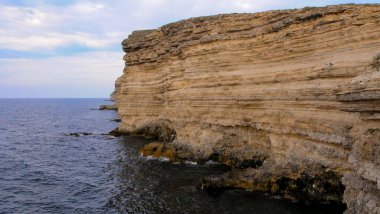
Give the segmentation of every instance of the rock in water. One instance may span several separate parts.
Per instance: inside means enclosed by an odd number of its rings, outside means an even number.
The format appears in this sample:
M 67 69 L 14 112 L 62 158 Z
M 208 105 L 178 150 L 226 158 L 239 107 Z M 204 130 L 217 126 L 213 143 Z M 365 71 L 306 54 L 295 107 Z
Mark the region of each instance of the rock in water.
M 380 23 L 380 5 L 339 5 L 319 8 L 273 11 L 251 14 L 233 14 L 194 18 L 166 25 L 154 30 L 135 31 L 122 43 L 125 53 L 126 67 L 122 76 L 117 79 L 112 97 L 117 101 L 121 121 L 118 130 L 127 133 L 144 133 L 154 136 L 171 147 L 160 146 L 156 148 L 182 148 L 192 160 L 213 160 L 236 166 L 233 173 L 206 183 L 212 193 L 216 187 L 250 189 L 256 191 L 272 192 L 293 200 L 314 200 L 322 202 L 343 201 L 348 205 L 347 213 L 380 213 Z
M 82 132 L 74 132 L 65 134 L 67 136 L 73 136 L 77 137 L 84 136 L 92 135 L 94 133 Z
M 117 105 L 115 104 L 111 105 L 101 105 L 99 106 L 99 110 L 118 110 Z
M 112 130 L 107 134 L 114 137 L 119 137 L 123 135 L 124 134 L 120 132 L 118 128 L 117 128 L 113 130 Z
M 117 118 L 118 119 L 112 119 L 111 121 L 119 123 L 120 121 L 121 123 L 121 119 Z

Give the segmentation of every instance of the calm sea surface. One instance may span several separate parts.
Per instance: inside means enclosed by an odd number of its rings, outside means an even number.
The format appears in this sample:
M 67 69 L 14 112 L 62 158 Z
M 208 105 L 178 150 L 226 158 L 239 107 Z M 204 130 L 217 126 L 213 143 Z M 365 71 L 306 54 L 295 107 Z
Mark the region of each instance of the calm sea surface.
M 100 104 L 110 104 L 104 99 L 0 99 L 0 213 L 219 213 L 313 213 L 338 213 L 342 211 L 333 207 L 323 206 L 312 207 L 293 204 L 268 196 L 240 191 L 227 191 L 219 197 L 213 197 L 195 188 L 198 179 L 204 176 L 223 173 L 226 169 L 221 166 L 204 166 L 176 165 L 149 160 L 139 156 L 138 149 L 150 141 L 139 137 L 110 138 L 106 133 L 119 125 L 111 119 L 117 118 L 115 111 L 102 111 L 96 110 Z M 69 136 L 75 132 L 85 132 L 94 134 L 86 136 Z

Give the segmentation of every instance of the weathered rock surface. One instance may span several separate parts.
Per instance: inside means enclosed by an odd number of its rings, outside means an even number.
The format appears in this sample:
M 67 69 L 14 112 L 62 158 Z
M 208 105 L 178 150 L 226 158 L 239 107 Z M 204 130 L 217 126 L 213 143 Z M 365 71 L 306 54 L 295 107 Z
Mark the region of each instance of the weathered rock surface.
M 380 5 L 342 5 L 308 9 L 273 11 L 251 14 L 233 14 L 194 18 L 166 25 L 158 29 L 133 32 L 123 43 L 126 65 L 124 73 L 116 82 L 113 97 L 116 101 L 121 120 L 119 131 L 126 133 L 153 135 L 174 148 L 186 151 L 190 158 L 203 160 L 212 159 L 227 163 L 237 168 L 223 178 L 212 178 L 203 184 L 229 188 L 241 188 L 257 191 L 271 192 L 295 200 L 312 200 L 327 202 L 342 200 L 342 183 L 344 187 L 343 201 L 348 205 L 347 213 L 380 213 Z M 246 165 L 241 163 L 255 163 Z

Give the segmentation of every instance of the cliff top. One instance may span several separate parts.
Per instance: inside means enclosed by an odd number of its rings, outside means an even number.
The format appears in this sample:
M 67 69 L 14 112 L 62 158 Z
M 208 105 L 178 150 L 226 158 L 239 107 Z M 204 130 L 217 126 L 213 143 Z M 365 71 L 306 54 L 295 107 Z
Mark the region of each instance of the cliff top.
M 273 34 L 277 37 L 290 37 L 294 34 L 294 30 L 300 27 L 305 31 L 312 31 L 332 25 L 350 26 L 360 26 L 368 23 L 365 17 L 371 16 L 373 21 L 380 22 L 380 4 L 362 4 L 360 5 L 350 4 L 321 7 L 308 7 L 301 9 L 275 10 L 266 12 L 233 14 L 224 14 L 192 18 L 168 24 L 156 29 L 135 31 L 126 39 L 122 43 L 124 51 L 129 54 L 123 59 L 130 65 L 141 63 L 160 61 L 170 55 L 177 55 L 181 53 L 181 49 L 189 46 L 217 41 L 252 38 L 269 34 Z M 149 55 L 145 54 L 149 51 Z

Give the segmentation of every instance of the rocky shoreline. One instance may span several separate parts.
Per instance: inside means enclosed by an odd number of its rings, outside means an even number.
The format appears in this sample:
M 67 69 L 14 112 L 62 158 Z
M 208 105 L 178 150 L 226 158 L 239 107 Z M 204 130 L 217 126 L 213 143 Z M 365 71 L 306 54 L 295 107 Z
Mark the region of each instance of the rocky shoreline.
M 211 156 L 207 159 L 194 159 L 195 155 L 183 148 L 177 148 L 171 144 L 154 142 L 146 145 L 140 151 L 143 156 L 157 158 L 165 158 L 169 161 L 175 163 L 186 163 L 190 162 L 198 164 L 204 164 L 210 161 L 223 164 L 232 168 L 229 172 L 222 176 L 214 177 L 206 177 L 200 180 L 198 188 L 202 189 L 212 195 L 220 195 L 224 190 L 235 189 L 241 189 L 256 192 L 268 193 L 279 196 L 292 202 L 311 203 L 331 203 L 339 205 L 343 205 L 343 199 L 344 187 L 341 181 L 343 175 L 322 166 L 315 166 L 312 168 L 292 168 L 280 166 L 275 167 L 280 170 L 273 170 L 273 163 L 264 162 L 256 160 L 245 160 L 242 162 L 233 157 L 222 157 L 215 155 Z
M 99 110 L 116 110 L 117 112 L 117 105 L 115 104 L 111 104 L 113 105 L 101 105 L 99 106 Z
M 166 25 L 154 30 L 135 31 L 122 43 L 125 54 L 126 65 L 123 75 L 115 82 L 115 91 L 112 96 L 116 103 L 121 122 L 114 134 L 142 135 L 157 139 L 157 142 L 146 145 L 141 151 L 144 156 L 165 157 L 174 162 L 193 161 L 204 163 L 211 160 L 231 166 L 231 171 L 220 177 L 203 178 L 198 186 L 211 194 L 219 194 L 224 190 L 235 188 L 274 194 L 291 201 L 302 201 L 306 203 L 345 203 L 347 207 L 346 213 L 380 213 L 380 5 L 342 5 L 292 10 L 273 11 L 251 14 L 232 14 L 193 18 Z

